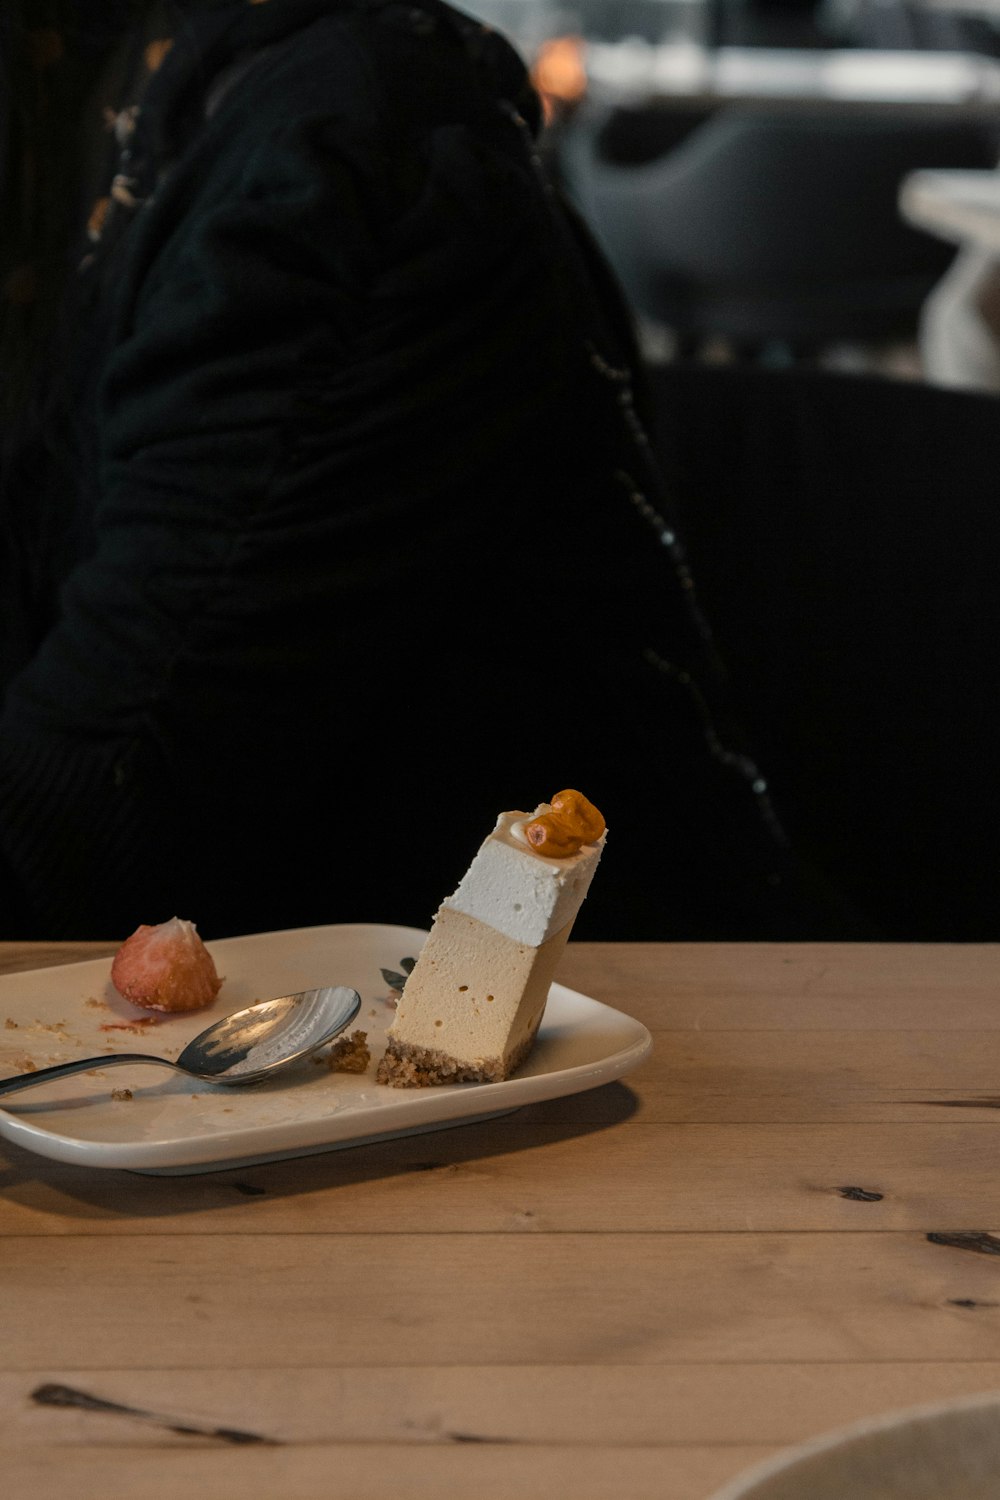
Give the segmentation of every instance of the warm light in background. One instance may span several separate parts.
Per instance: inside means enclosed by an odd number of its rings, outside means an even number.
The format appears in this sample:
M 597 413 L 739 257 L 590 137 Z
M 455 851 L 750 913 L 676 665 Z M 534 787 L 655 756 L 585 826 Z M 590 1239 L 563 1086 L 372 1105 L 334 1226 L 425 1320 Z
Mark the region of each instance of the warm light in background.
M 539 47 L 531 69 L 532 81 L 541 98 L 547 119 L 560 107 L 579 101 L 587 91 L 587 78 L 584 63 L 584 42 L 579 36 L 562 36 L 548 39 Z

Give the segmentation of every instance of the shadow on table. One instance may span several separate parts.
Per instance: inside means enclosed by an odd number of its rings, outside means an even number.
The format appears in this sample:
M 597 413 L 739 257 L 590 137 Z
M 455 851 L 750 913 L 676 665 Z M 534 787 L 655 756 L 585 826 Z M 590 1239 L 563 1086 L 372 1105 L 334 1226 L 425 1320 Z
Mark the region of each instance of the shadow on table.
M 493 1157 L 526 1151 L 586 1136 L 626 1122 L 637 1111 L 638 1097 L 625 1084 L 614 1082 L 594 1090 L 527 1106 L 509 1115 L 340 1150 L 334 1150 L 262 1164 L 231 1165 L 217 1171 L 180 1176 L 144 1175 L 122 1170 L 103 1170 L 51 1161 L 7 1142 L 0 1143 L 0 1197 L 40 1213 L 81 1219 L 144 1218 L 223 1210 L 252 1198 L 280 1198 L 349 1187 L 426 1172 L 447 1171 Z

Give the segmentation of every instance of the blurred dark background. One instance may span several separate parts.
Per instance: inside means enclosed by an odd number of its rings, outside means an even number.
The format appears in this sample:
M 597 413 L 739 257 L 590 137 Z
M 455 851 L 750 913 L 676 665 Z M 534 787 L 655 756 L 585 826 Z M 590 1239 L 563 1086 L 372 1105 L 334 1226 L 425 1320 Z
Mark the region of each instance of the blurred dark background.
M 705 606 L 728 659 L 747 720 L 786 821 L 803 847 L 897 939 L 996 940 L 1000 889 L 1000 712 L 997 707 L 1000 396 L 1000 7 L 969 0 L 620 0 L 480 0 L 471 10 L 507 33 L 530 62 L 546 107 L 545 157 L 616 269 L 652 378 L 656 440 Z

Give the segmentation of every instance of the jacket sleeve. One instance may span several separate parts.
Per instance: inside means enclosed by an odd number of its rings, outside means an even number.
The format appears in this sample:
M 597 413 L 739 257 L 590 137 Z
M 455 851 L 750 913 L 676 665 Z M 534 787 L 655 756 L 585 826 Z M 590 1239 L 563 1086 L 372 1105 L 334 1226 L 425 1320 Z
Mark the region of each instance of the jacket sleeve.
M 141 920 L 162 920 L 184 896 L 161 877 L 180 863 L 178 826 L 191 790 L 184 779 L 208 763 L 217 775 L 230 746 L 225 728 L 248 720 L 248 695 L 281 689 L 287 651 L 309 654 L 310 587 L 336 615 L 338 600 L 322 525 L 350 533 L 352 519 L 329 485 L 287 484 L 304 460 L 295 448 L 306 421 L 304 386 L 349 365 L 366 292 L 351 267 L 371 264 L 366 213 L 359 211 L 350 170 L 336 159 L 321 128 L 284 131 L 236 166 L 226 160 L 191 210 L 177 206 L 192 184 L 181 177 L 135 222 L 118 261 L 124 279 L 110 361 L 97 396 L 97 503 L 86 553 L 63 582 L 55 623 L 6 693 L 0 727 L 0 845 L 8 870 L 5 926 L 10 935 L 118 936 Z M 260 704 L 263 742 L 275 716 Z
M 562 379 L 563 335 L 519 161 L 448 123 L 393 160 L 321 113 L 272 128 L 231 132 L 235 145 L 214 166 L 176 172 L 135 222 L 111 274 L 121 274 L 108 364 L 97 395 L 98 499 L 89 549 L 62 586 L 57 622 L 7 692 L 0 729 L 0 847 L 11 873 L 12 930 L 49 937 L 112 936 L 180 911 L 207 883 L 193 878 L 207 836 L 220 869 L 246 864 L 248 848 L 221 848 L 244 808 L 266 806 L 276 848 L 281 820 L 301 813 L 287 786 L 302 776 L 288 750 L 289 727 L 306 712 L 335 786 L 356 781 L 362 752 L 341 734 L 337 713 L 359 723 L 382 711 L 367 663 L 390 664 L 397 683 L 418 682 L 425 667 L 408 600 L 428 556 L 462 558 L 475 553 L 487 518 L 469 504 L 502 454 L 528 469 L 535 434 Z

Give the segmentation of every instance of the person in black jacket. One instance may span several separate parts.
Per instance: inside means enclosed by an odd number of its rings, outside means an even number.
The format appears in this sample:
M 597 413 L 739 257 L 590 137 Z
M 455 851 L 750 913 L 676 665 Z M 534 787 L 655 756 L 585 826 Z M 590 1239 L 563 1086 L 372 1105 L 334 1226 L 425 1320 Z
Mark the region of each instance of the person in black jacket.
M 9 937 L 114 937 L 178 912 L 211 936 L 331 921 L 427 922 L 497 813 L 575 784 L 602 807 L 612 831 L 600 885 L 581 920 L 580 935 L 612 937 L 839 936 L 851 929 L 838 900 L 802 870 L 728 707 L 724 674 L 697 601 L 648 442 L 631 330 L 603 261 L 547 180 L 536 147 L 538 108 L 519 58 L 498 35 L 435 0 L 191 0 L 69 7 L 74 31 L 56 0 L 20 35 L 9 14 L 4 46 L 12 66 L 4 188 L 9 224 L 4 275 L 0 789 L 3 929 Z

